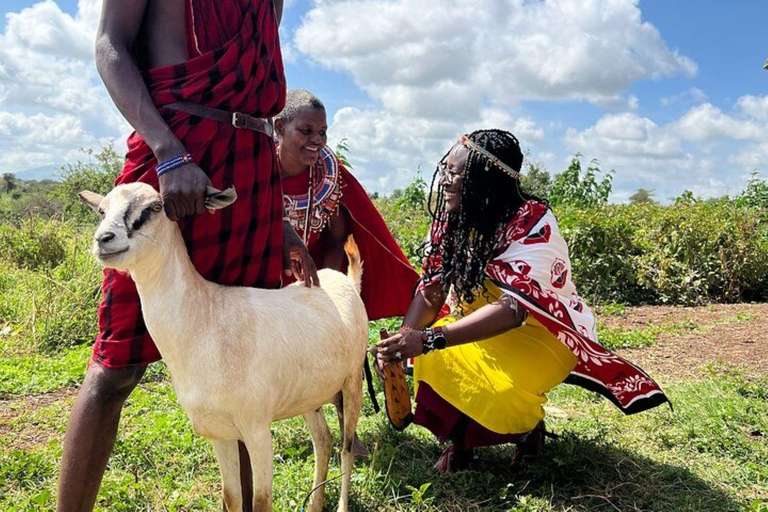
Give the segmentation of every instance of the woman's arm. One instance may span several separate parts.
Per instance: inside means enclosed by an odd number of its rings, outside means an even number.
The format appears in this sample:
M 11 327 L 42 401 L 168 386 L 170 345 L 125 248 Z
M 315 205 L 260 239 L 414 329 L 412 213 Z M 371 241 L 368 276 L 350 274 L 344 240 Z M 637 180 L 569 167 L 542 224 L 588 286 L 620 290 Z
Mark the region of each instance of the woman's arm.
M 323 262 L 324 267 L 339 271 L 343 271 L 346 255 L 344 251 L 344 245 L 351 231 L 351 217 L 344 206 L 340 204 L 337 212 L 332 216 L 326 229 L 323 234 L 326 238 Z
M 527 316 L 526 311 L 513 299 L 506 295 L 497 302 L 485 306 L 457 321 L 441 329 L 447 340 L 447 346 L 454 346 L 484 340 L 504 333 L 523 324 Z
M 431 325 L 436 319 L 446 300 L 446 295 L 442 290 L 439 281 L 427 286 L 420 290 L 415 294 L 404 318 L 403 326 L 409 329 L 414 329 L 419 330 Z
M 442 328 L 442 332 L 446 339 L 446 346 L 450 347 L 483 340 L 499 335 L 523 324 L 527 315 L 526 311 L 522 308 L 511 297 L 505 296 L 497 302 L 486 305 L 456 322 Z M 377 344 L 376 351 L 380 360 L 385 364 L 396 362 L 412 357 L 416 357 L 422 354 L 424 350 L 424 333 L 420 330 L 409 330 L 391 336 Z

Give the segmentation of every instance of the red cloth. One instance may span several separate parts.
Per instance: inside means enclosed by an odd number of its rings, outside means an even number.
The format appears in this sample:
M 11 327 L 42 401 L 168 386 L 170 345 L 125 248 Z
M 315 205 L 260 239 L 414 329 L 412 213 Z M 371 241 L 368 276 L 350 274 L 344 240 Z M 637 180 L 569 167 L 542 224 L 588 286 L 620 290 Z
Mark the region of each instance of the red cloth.
M 360 250 L 363 267 L 361 295 L 370 320 L 394 316 L 404 316 L 411 302 L 414 289 L 419 277 L 408 261 L 389 230 L 385 222 L 361 185 L 345 167 L 336 160 L 339 172 L 339 179 L 341 191 L 340 204 L 348 211 L 352 221 L 351 232 Z M 307 193 L 309 182 L 309 171 L 296 176 L 283 180 L 283 191 L 288 196 L 296 196 Z M 308 242 L 310 253 L 319 269 L 323 267 L 325 248 L 325 241 L 322 235 L 311 232 Z
M 179 100 L 264 117 L 275 115 L 284 107 L 285 82 L 273 2 L 269 0 L 189 0 L 187 11 L 187 44 L 189 59 L 185 63 L 147 70 L 143 75 L 153 100 L 172 130 L 218 189 L 235 186 L 239 199 L 231 206 L 213 215 L 202 215 L 180 221 L 179 225 L 193 264 L 205 278 L 222 284 L 272 288 L 279 288 L 282 271 L 282 195 L 274 145 L 271 138 L 260 132 L 236 129 L 232 126 L 174 111 L 163 111 L 162 106 Z M 99 331 L 92 358 L 107 368 L 124 368 L 160 360 L 160 354 L 146 331 L 135 286 L 129 276 L 106 270 L 102 287 L 103 299 L 99 309 Z M 115 183 L 146 182 L 157 188 L 156 161 L 150 149 L 136 132 L 129 137 L 125 167 Z M 192 51 L 191 41 L 198 50 Z

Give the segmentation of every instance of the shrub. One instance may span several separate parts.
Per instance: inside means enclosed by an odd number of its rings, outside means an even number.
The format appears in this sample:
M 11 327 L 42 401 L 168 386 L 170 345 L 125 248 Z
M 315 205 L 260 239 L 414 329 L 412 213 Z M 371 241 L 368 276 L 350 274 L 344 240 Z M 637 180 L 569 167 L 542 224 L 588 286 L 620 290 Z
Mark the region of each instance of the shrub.
M 410 262 L 418 269 L 421 267 L 421 259 L 418 254 L 418 250 L 425 241 L 431 223 L 431 219 L 426 209 L 425 203 L 426 199 L 426 184 L 418 174 L 413 182 L 403 191 L 396 195 L 386 198 L 374 198 L 373 202 L 387 223 L 390 230 Z
M 643 253 L 636 240 L 636 224 L 625 215 L 617 215 L 617 207 L 613 205 L 590 209 L 567 208 L 557 211 L 561 232 L 569 247 L 575 282 L 580 294 L 591 303 L 606 302 L 616 302 L 632 304 L 653 301 L 655 296 L 652 292 L 638 283 L 638 262 Z
M 55 190 L 53 194 L 64 206 L 66 213 L 76 221 L 92 224 L 96 221 L 93 212 L 78 199 L 78 193 L 86 189 L 104 195 L 108 193 L 114 186 L 114 181 L 121 172 L 123 164 L 123 158 L 114 149 L 111 143 L 97 152 L 91 149 L 83 150 L 85 161 L 79 161 L 74 164 L 69 164 L 62 168 L 61 173 L 63 180 Z
M 65 259 L 65 252 L 62 234 L 59 228 L 61 224 L 54 222 L 46 222 L 40 219 L 29 219 L 22 222 L 19 227 L 7 226 L 0 226 L 0 258 L 19 267 L 28 269 L 51 268 L 60 264 Z
M 672 205 L 612 205 L 591 209 L 557 209 L 562 232 L 569 246 L 577 286 L 582 294 L 593 302 L 615 301 L 627 304 L 654 303 L 679 304 L 694 304 L 712 301 L 764 300 L 768 281 L 768 227 L 755 208 L 739 206 L 737 201 L 726 199 L 699 201 L 684 198 Z
M 79 231 L 67 224 L 59 221 L 43 221 L 38 219 L 34 224 L 40 232 L 56 234 L 56 258 L 39 258 L 38 254 L 48 254 L 52 252 L 11 249 L 9 252 L 24 264 L 0 265 L 0 325 L 5 325 L 18 334 L 21 344 L 54 353 L 64 347 L 93 341 L 96 331 L 96 313 L 100 297 L 99 286 L 101 273 L 98 265 L 88 251 L 91 227 L 84 231 Z M 0 229 L 0 237 L 14 229 L 3 225 Z M 0 240 L 0 247 L 6 248 L 5 240 Z M 17 229 L 16 239 L 21 238 Z

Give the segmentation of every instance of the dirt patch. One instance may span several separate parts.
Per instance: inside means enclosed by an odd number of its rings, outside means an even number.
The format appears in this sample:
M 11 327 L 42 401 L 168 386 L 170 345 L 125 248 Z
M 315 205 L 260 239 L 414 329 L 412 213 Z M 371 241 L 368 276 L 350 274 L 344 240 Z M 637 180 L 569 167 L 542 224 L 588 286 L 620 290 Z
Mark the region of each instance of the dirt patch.
M 659 342 L 648 348 L 619 350 L 620 354 L 642 367 L 657 379 L 666 382 L 702 375 L 710 364 L 720 369 L 739 369 L 748 378 L 757 379 L 768 375 L 768 304 L 733 304 L 690 308 L 668 307 L 642 307 L 628 309 L 625 314 L 601 319 L 611 328 L 634 329 L 690 322 L 699 328 L 675 333 L 659 334 Z
M 736 323 L 753 319 L 768 312 L 768 304 L 716 304 L 700 307 L 650 306 L 627 308 L 626 312 L 620 315 L 605 316 L 598 315 L 599 319 L 611 328 L 624 329 L 640 329 L 656 326 L 689 323 L 702 327 L 710 326 L 721 322 Z
M 58 436 L 57 432 L 46 425 L 42 425 L 36 421 L 32 417 L 37 410 L 74 397 L 76 390 L 72 389 L 63 389 L 54 392 L 27 396 L 5 400 L 0 400 L 0 437 L 5 447 L 14 450 L 28 450 L 45 445 L 52 439 Z M 26 414 L 30 416 L 29 421 L 25 421 Z

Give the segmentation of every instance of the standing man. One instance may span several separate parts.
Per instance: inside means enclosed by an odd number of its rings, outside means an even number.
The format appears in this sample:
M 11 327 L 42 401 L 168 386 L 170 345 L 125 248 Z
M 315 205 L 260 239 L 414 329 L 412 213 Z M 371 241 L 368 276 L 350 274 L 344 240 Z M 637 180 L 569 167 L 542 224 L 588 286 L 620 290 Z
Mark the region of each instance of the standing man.
M 282 273 L 298 275 L 309 286 L 318 279 L 304 245 L 284 218 L 280 180 L 269 118 L 282 110 L 285 99 L 285 81 L 278 36 L 283 0 L 104 0 L 96 44 L 96 66 L 115 104 L 136 131 L 129 137 L 125 166 L 116 184 L 140 181 L 153 185 L 162 193 L 168 217 L 178 222 L 194 265 L 205 278 L 222 284 L 272 288 L 280 287 Z M 122 405 L 141 378 L 148 364 L 162 358 L 144 327 L 138 295 L 130 277 L 109 270 L 104 272 L 103 299 L 99 309 L 99 333 L 86 376 L 75 402 L 66 436 L 59 484 L 58 511 L 92 510 L 107 462 L 115 441 Z M 230 207 L 212 216 L 205 212 L 204 193 L 208 185 L 222 190 L 234 185 L 239 199 Z M 242 443 L 240 465 L 245 505 L 251 503 L 250 463 Z

